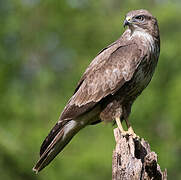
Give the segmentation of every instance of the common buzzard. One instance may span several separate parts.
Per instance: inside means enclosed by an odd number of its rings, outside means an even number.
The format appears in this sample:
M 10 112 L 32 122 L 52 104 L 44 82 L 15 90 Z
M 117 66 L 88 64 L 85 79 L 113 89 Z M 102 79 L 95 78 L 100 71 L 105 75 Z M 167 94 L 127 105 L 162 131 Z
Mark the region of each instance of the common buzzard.
M 44 141 L 40 150 L 40 157 L 33 170 L 37 173 L 50 163 L 62 149 L 66 146 L 76 133 L 86 126 L 98 123 L 102 121 L 116 121 L 119 128 L 122 133 L 135 134 L 128 120 L 132 105 L 135 100 L 141 93 L 149 83 L 153 75 L 158 60 L 160 49 L 160 43 L 159 30 L 156 18 L 146 10 L 134 10 L 127 14 L 123 25 L 128 27 L 119 39 L 101 51 L 93 60 L 84 73 L 79 82 L 72 97 L 70 99 L 64 109 L 58 121 Z M 127 133 L 123 129 L 121 123 L 125 119 L 128 129 Z

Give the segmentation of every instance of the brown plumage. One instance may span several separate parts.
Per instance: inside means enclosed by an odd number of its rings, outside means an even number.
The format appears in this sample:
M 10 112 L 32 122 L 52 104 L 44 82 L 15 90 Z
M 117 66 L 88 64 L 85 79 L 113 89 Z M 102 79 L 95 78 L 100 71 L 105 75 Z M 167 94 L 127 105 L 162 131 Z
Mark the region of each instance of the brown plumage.
M 33 169 L 34 171 L 38 172 L 50 163 L 55 157 L 66 145 L 78 131 L 87 125 L 94 124 L 103 121 L 115 121 L 116 117 L 126 121 L 131 111 L 131 106 L 136 98 L 144 89 L 149 83 L 153 74 L 158 60 L 160 49 L 159 31 L 156 18 L 152 16 L 152 14 L 145 10 L 136 10 L 128 13 L 124 22 L 124 25 L 128 27 L 120 38 L 109 46 L 102 50 L 93 60 L 86 70 L 79 82 L 73 95 L 68 102 L 61 115 L 59 120 L 44 141 L 41 147 L 40 154 L 40 158 Z

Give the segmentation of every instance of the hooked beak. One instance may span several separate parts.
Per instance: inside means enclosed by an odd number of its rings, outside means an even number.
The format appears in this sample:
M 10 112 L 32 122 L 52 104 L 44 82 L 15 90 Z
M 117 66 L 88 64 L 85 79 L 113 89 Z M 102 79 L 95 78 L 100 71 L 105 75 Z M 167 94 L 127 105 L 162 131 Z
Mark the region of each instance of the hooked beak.
M 124 28 L 129 25 L 131 24 L 131 18 L 130 17 L 126 17 L 126 19 L 125 19 L 123 24 Z

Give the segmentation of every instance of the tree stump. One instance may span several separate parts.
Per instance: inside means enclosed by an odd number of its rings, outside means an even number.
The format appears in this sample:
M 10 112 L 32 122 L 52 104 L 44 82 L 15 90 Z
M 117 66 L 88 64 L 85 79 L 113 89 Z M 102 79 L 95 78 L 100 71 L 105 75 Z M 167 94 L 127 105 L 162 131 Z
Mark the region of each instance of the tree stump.
M 137 138 L 133 138 L 133 136 L 122 136 L 118 128 L 115 129 L 114 130 L 114 134 L 116 142 L 116 147 L 114 151 L 113 150 L 112 169 L 112 180 L 167 180 L 167 171 L 162 172 L 158 163 L 157 162 L 157 155 L 155 152 L 151 152 L 150 146 L 143 138 L 141 139 Z

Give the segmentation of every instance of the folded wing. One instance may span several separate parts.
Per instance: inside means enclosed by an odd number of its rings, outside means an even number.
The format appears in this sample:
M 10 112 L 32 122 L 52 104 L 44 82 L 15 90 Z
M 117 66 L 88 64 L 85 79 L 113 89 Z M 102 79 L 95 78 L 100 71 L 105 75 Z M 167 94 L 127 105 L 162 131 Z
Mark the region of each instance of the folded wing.
M 69 119 L 75 118 L 84 113 L 93 107 L 97 103 L 102 99 L 111 94 L 113 95 L 119 89 L 124 85 L 124 83 L 130 80 L 144 56 L 141 51 L 135 43 L 131 43 L 126 45 L 121 45 L 118 43 L 106 49 L 94 59 L 87 69 L 79 82 L 79 83 L 74 94 L 69 101 L 67 105 L 61 115 L 60 120 Z

